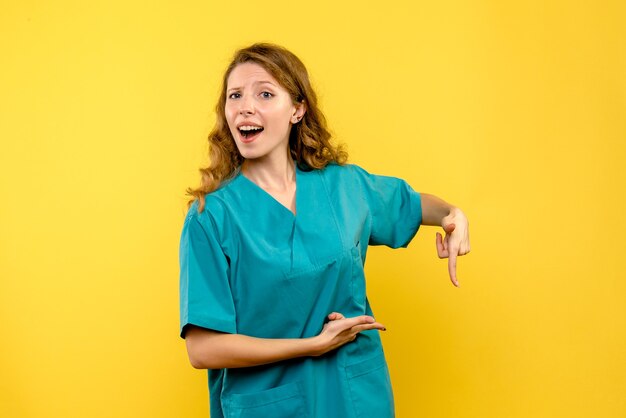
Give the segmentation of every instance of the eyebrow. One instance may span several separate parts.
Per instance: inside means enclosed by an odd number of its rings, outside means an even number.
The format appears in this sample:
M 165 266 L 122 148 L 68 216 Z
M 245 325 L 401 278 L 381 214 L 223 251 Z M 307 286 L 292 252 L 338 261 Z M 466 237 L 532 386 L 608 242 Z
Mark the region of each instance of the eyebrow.
M 259 81 L 252 84 L 258 85 L 263 84 L 269 84 L 273 86 L 275 86 L 275 84 L 270 81 L 264 80 L 263 81 Z M 242 88 L 240 87 L 233 87 L 227 90 L 227 92 L 229 92 L 233 90 L 239 90 Z

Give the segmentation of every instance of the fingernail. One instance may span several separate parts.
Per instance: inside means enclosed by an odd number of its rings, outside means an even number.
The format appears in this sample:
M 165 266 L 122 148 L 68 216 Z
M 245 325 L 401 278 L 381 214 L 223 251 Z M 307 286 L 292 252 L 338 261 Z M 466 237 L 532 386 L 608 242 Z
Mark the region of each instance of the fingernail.
M 383 326 L 382 331 L 386 331 L 387 330 L 385 326 L 384 328 Z

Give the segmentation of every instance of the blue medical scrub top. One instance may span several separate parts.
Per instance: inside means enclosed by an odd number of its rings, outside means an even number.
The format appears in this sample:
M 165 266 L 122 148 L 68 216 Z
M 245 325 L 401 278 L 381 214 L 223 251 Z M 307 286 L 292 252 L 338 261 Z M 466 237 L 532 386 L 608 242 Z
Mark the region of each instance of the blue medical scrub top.
M 348 317 L 372 313 L 367 299 L 363 267 L 368 245 L 386 245 L 393 248 L 406 247 L 419 228 L 422 216 L 420 195 L 401 179 L 370 174 L 356 165 L 333 165 L 321 170 L 304 171 L 296 168 L 296 215 L 240 173 L 206 197 L 205 211 L 198 213 L 196 200 L 187 213 L 180 242 L 180 299 L 181 337 L 189 324 L 226 333 L 237 333 L 260 338 L 307 338 L 320 334 L 328 313 L 337 311 Z M 393 394 L 378 330 L 361 332 L 356 340 L 322 356 L 299 358 L 256 367 L 208 370 L 211 418 L 232 417 L 294 418 L 385 418 L 394 416 Z

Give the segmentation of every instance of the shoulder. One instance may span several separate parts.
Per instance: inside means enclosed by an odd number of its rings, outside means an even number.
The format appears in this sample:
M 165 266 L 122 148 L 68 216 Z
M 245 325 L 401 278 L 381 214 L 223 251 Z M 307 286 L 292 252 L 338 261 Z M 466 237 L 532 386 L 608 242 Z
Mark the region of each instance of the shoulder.
M 234 173 L 231 177 L 223 181 L 221 185 L 215 190 L 205 195 L 204 199 L 205 203 L 202 212 L 199 211 L 199 200 L 194 201 L 189 211 L 191 216 L 208 217 L 220 218 L 229 210 L 237 196 L 241 191 L 241 181 L 239 173 Z
M 218 217 L 224 210 L 224 203 L 221 197 L 214 192 L 206 195 L 204 199 L 204 207 L 202 211 L 200 211 L 200 202 L 197 198 L 190 206 L 186 214 L 185 222 L 192 220 L 202 221 L 206 218 L 213 218 L 217 215 Z
M 352 193 L 357 192 L 369 198 L 374 197 L 378 198 L 382 195 L 393 195 L 396 193 L 403 193 L 406 191 L 413 191 L 410 186 L 404 179 L 393 176 L 374 174 L 355 164 L 347 164 L 342 166 L 334 165 L 330 165 L 321 171 L 324 173 L 325 179 L 332 189 L 341 190 L 347 190 L 346 193 Z
M 347 187 L 354 190 L 355 187 L 367 190 L 376 187 L 377 183 L 399 180 L 395 178 L 381 175 L 373 174 L 360 166 L 355 164 L 344 164 L 346 165 L 329 164 L 326 168 L 319 170 L 326 183 L 333 185 L 333 187 Z
M 353 181 L 361 179 L 364 177 L 369 176 L 369 173 L 361 167 L 357 165 L 353 164 L 346 164 L 342 165 L 334 164 L 330 164 L 323 169 L 318 170 L 323 177 L 331 181 Z
M 228 224 L 229 212 L 229 188 L 233 186 L 229 183 L 206 195 L 204 201 L 204 208 L 200 212 L 200 201 L 196 200 L 191 204 L 186 214 L 185 221 L 185 225 L 196 224 L 196 227 L 200 227 L 208 234 L 216 234 L 221 236 L 224 228 Z

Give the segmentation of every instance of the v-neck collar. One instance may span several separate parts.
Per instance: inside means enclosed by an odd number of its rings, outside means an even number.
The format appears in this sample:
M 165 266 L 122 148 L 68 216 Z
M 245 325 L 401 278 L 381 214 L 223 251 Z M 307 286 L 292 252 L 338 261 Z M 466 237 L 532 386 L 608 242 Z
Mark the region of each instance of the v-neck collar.
M 301 186 L 301 177 L 302 172 L 299 168 L 297 163 L 295 163 L 295 179 L 296 187 L 294 199 L 295 201 L 295 213 L 291 211 L 291 209 L 287 207 L 280 202 L 273 196 L 253 181 L 244 175 L 240 168 L 237 177 L 242 181 L 246 183 L 251 187 L 256 190 L 268 200 L 272 201 L 276 205 L 280 207 L 284 211 L 288 212 L 291 217 L 295 219 L 297 217 L 298 211 L 303 208 L 299 205 L 299 198 Z

